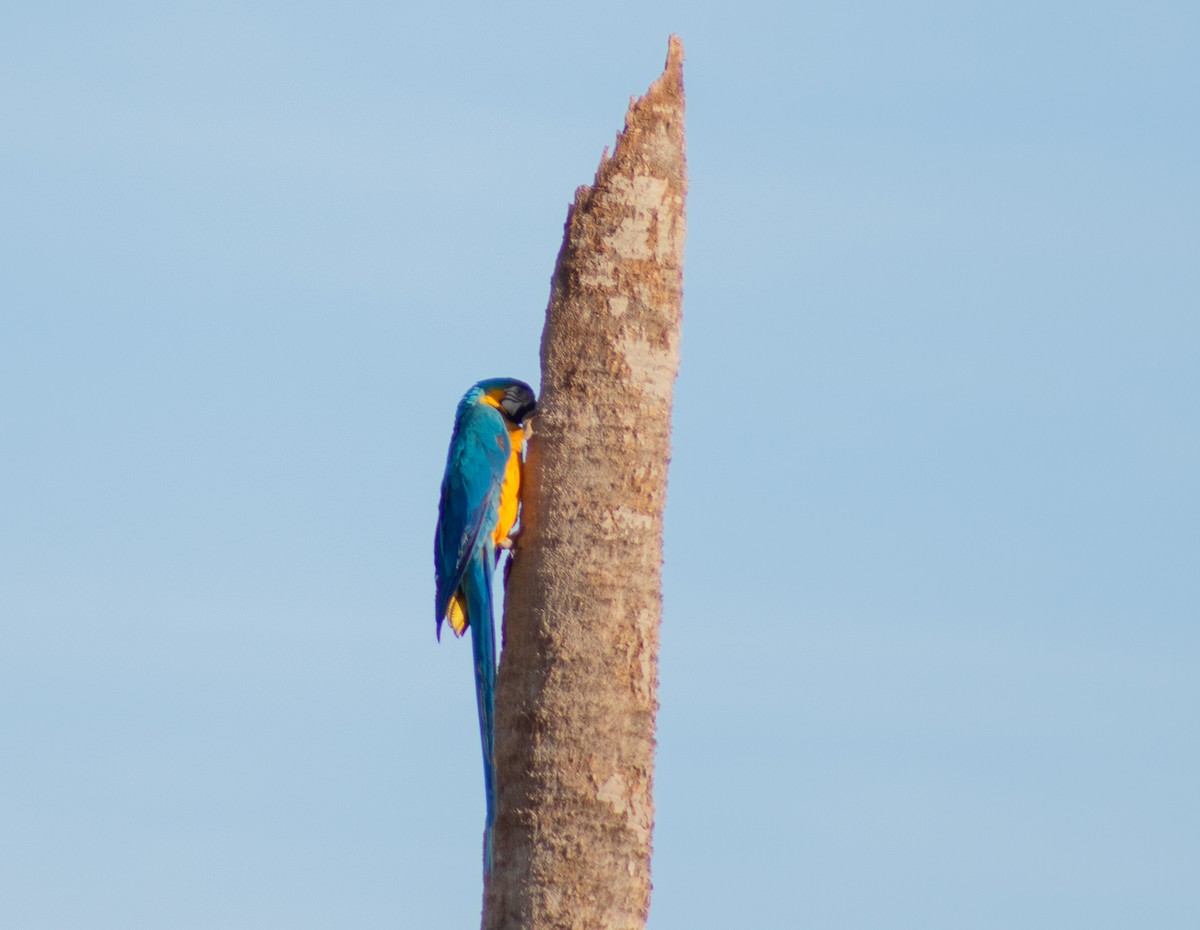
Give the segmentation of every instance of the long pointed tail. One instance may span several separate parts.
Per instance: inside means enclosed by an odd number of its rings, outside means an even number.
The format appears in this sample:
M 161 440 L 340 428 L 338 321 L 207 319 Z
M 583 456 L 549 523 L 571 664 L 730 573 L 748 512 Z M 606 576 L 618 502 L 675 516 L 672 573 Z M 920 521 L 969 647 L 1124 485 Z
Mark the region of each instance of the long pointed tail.
M 492 833 L 496 814 L 497 785 L 494 760 L 494 708 L 496 673 L 496 650 L 492 595 L 492 567 L 494 563 L 493 548 L 489 539 L 483 550 L 473 558 L 465 579 L 468 597 L 468 614 L 470 618 L 476 689 L 484 772 L 486 808 L 485 841 L 485 872 L 491 874 L 493 861 Z

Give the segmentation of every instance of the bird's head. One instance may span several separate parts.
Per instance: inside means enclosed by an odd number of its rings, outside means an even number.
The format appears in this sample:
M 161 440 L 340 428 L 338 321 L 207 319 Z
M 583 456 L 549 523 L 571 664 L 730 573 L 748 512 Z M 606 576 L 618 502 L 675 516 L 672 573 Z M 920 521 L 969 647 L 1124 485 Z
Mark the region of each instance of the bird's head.
M 531 387 L 523 381 L 510 378 L 495 378 L 482 381 L 475 385 L 473 391 L 479 391 L 479 403 L 485 403 L 498 409 L 507 420 L 518 426 L 536 413 L 536 397 Z

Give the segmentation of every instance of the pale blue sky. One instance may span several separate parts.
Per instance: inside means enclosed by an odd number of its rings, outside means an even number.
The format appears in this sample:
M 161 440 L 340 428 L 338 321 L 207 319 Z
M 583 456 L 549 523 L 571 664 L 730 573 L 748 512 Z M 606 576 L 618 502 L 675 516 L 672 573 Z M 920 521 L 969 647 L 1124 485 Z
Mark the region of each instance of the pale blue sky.
M 691 182 L 684 339 L 668 509 L 653 930 L 685 928 L 1195 928 L 1200 922 L 1200 14 L 1192 3 L 750 3 L 453 5 L 412 11 L 397 4 L 31 4 L 4 12 L 0 48 L 0 926 L 16 930 L 475 927 L 482 797 L 467 646 L 433 639 L 431 545 L 437 490 L 456 399 L 481 376 L 537 377 L 537 342 L 566 206 L 620 126 L 626 103 L 660 72 L 670 31 L 685 39 Z

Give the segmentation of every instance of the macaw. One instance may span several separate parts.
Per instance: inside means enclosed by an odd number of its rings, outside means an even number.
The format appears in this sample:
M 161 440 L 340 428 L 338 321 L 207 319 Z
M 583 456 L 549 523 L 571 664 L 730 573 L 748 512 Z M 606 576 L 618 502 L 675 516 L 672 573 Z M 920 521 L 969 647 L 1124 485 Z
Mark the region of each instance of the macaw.
M 442 484 L 434 551 L 436 587 L 435 615 L 438 640 L 444 620 L 458 637 L 471 628 L 476 692 L 484 768 L 486 809 L 485 844 L 485 870 L 492 871 L 492 830 L 495 821 L 497 788 L 494 761 L 494 704 L 496 669 L 496 648 L 493 616 L 492 575 L 501 550 L 512 547 L 511 533 L 517 519 L 522 453 L 526 432 L 526 420 L 536 412 L 536 397 L 528 384 L 508 377 L 477 382 L 464 396 L 458 406 Z

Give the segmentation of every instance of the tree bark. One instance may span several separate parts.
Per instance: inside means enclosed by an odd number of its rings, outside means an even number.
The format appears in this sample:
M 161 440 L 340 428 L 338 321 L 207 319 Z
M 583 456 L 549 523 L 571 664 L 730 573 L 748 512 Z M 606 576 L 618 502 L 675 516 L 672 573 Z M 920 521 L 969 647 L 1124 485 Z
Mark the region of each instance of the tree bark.
M 658 642 L 661 613 L 662 522 L 670 448 L 670 413 L 679 356 L 686 182 L 681 42 L 672 36 L 664 74 L 630 108 L 611 157 L 603 154 L 594 185 L 578 188 L 555 269 L 541 348 L 542 392 L 525 470 L 521 534 L 507 589 L 496 713 L 496 759 L 499 787 L 494 870 L 484 894 L 483 930 L 637 930 L 644 927 L 649 905 Z

